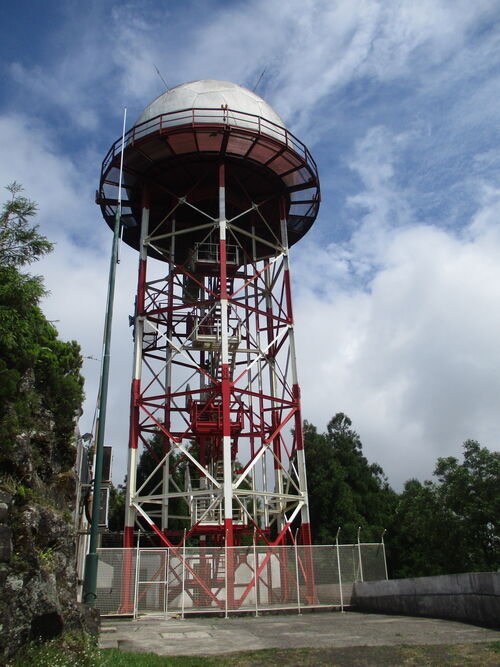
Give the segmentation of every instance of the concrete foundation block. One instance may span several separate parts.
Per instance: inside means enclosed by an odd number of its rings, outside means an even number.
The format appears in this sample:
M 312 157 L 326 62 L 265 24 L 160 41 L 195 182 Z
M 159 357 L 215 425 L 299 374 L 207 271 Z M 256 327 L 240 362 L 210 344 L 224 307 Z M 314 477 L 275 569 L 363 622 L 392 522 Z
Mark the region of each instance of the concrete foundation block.
M 487 573 L 469 573 L 373 582 L 359 582 L 354 585 L 352 604 L 357 610 L 362 611 L 453 619 L 495 628 L 500 627 L 500 571 Z

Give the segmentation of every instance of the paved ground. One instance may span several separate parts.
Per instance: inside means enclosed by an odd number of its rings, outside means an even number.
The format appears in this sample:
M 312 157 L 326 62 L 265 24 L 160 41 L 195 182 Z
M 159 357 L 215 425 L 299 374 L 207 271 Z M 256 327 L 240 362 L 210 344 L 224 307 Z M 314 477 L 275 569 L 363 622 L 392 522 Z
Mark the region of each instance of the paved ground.
M 240 651 L 273 648 L 312 648 L 328 647 L 451 644 L 496 641 L 500 640 L 500 633 L 494 630 L 451 621 L 422 618 L 346 612 L 318 612 L 297 614 L 230 617 L 226 619 L 209 617 L 186 618 L 145 616 L 135 621 L 120 619 L 103 619 L 100 643 L 100 648 L 117 648 L 132 652 L 153 652 L 160 655 L 179 655 L 206 656 Z

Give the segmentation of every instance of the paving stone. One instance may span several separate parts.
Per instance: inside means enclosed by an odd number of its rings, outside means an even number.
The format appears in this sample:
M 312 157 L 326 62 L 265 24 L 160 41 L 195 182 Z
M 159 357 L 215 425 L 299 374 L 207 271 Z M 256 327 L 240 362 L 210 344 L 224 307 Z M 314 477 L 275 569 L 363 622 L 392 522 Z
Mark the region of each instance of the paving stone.
M 178 639 L 182 637 L 182 633 L 160 633 L 160 637 L 168 641 L 178 641 L 180 640 Z

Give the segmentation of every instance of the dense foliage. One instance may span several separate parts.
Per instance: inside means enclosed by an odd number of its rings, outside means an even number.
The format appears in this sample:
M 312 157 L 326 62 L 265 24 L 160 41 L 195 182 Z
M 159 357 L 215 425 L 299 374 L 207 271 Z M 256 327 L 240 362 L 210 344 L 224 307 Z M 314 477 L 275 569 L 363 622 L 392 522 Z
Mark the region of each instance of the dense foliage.
M 7 188 L 13 197 L 4 205 L 0 219 L 0 438 L 2 445 L 0 452 L 0 464 L 2 471 L 22 478 L 27 469 L 13 455 L 18 445 L 16 439 L 24 433 L 29 434 L 34 449 L 34 471 L 44 478 L 44 445 L 39 443 L 38 452 L 36 434 L 40 421 L 53 422 L 55 436 L 54 449 L 49 453 L 62 470 L 72 465 L 74 451 L 71 445 L 75 419 L 83 398 L 83 379 L 80 374 L 81 359 L 78 343 L 60 341 L 55 328 L 45 317 L 39 304 L 45 292 L 40 278 L 21 272 L 20 268 L 50 251 L 53 247 L 30 223 L 30 217 L 36 213 L 36 204 L 19 195 L 20 187 L 15 183 Z
M 393 525 L 391 544 L 397 564 L 399 576 L 411 576 L 478 571 L 496 571 L 500 565 L 500 532 L 499 528 L 500 508 L 500 454 L 481 447 L 476 441 L 468 440 L 463 444 L 463 462 L 459 462 L 455 457 L 439 458 L 434 471 L 437 482 L 427 481 L 423 484 L 416 480 L 409 480 L 400 496 Z
M 381 468 L 376 464 L 369 464 L 362 452 L 362 444 L 358 435 L 352 428 L 351 420 L 342 413 L 338 413 L 329 422 L 326 433 L 319 434 L 314 426 L 305 421 L 304 428 L 304 438 L 310 503 L 311 525 L 313 541 L 317 543 L 330 544 L 334 542 L 337 531 L 340 526 L 342 542 L 351 542 L 356 540 L 358 528 L 361 526 L 363 541 L 379 541 L 383 531 L 387 526 L 388 519 L 394 511 L 396 500 L 396 494 L 389 486 Z
M 320 434 L 314 426 L 305 421 L 304 432 L 313 541 L 317 543 L 334 543 L 337 528 L 341 526 L 341 542 L 354 542 L 360 526 L 362 541 L 379 541 L 383 531 L 387 530 L 386 539 L 390 577 L 420 576 L 473 571 L 494 571 L 500 566 L 500 534 L 498 522 L 500 515 L 500 453 L 490 451 L 471 440 L 464 442 L 462 463 L 453 457 L 438 458 L 434 473 L 436 481 L 421 482 L 414 479 L 407 481 L 402 492 L 398 495 L 389 486 L 380 466 L 369 463 L 362 453 L 362 443 L 349 418 L 339 412 L 329 423 L 326 433 Z

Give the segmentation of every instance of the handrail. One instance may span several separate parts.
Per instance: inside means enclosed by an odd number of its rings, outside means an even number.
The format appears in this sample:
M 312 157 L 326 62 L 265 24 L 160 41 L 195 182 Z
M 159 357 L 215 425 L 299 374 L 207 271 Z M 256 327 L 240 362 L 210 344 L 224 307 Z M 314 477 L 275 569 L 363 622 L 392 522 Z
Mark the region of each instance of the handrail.
M 133 145 L 138 139 L 156 132 L 165 133 L 169 127 L 177 129 L 190 126 L 194 128 L 198 126 L 196 120 L 202 126 L 232 126 L 259 136 L 263 135 L 273 140 L 278 141 L 301 157 L 317 176 L 318 171 L 316 163 L 305 144 L 296 137 L 286 128 L 258 115 L 234 109 L 208 108 L 186 108 L 161 114 L 132 127 L 125 135 L 125 145 Z M 103 160 L 101 174 L 105 172 L 112 161 L 118 153 L 115 149 L 121 145 L 122 139 L 121 137 L 114 142 Z M 238 126 L 237 120 L 248 123 L 250 127 Z M 183 121 L 187 122 L 179 124 L 175 121 Z

